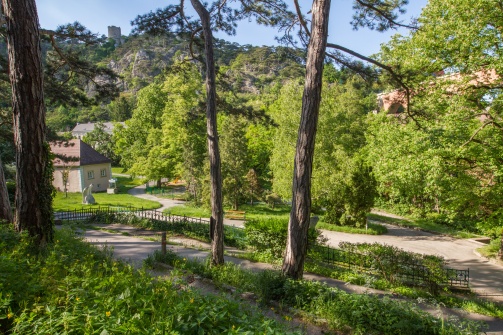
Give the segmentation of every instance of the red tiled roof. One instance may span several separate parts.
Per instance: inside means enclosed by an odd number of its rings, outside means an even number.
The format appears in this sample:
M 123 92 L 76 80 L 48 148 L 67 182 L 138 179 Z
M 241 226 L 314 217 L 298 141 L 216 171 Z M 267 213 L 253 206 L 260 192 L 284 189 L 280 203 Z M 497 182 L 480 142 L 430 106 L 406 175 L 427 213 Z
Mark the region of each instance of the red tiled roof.
M 56 156 L 53 160 L 54 166 L 79 166 L 96 164 L 107 163 L 111 163 L 110 159 L 99 153 L 86 143 L 79 139 L 73 139 L 69 141 L 56 141 L 50 143 L 51 150 Z

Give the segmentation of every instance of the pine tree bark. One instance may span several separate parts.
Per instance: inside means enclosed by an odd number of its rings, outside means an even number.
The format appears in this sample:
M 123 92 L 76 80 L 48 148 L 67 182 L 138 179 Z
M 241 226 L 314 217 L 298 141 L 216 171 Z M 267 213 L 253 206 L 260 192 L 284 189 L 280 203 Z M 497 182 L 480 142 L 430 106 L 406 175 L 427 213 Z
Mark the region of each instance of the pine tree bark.
M 15 209 L 15 226 L 18 231 L 27 231 L 33 237 L 40 247 L 52 241 L 53 233 L 51 169 L 49 159 L 49 149 L 45 142 L 46 127 L 45 122 L 45 110 L 43 92 L 43 78 L 38 16 L 36 8 L 35 0 L 2 0 L 7 27 L 7 40 L 9 64 L 9 74 L 12 91 L 13 121 L 17 173 L 16 180 Z
M 499 259 L 502 260 L 503 260 L 503 232 L 502 230 L 502 234 L 500 242 L 500 248 L 498 254 Z
M 302 279 L 304 264 L 307 249 L 307 238 L 310 218 L 311 202 L 311 181 L 315 139 L 321 98 L 323 66 L 328 34 L 328 24 L 330 8 L 330 0 L 313 0 L 311 34 L 308 49 L 306 68 L 306 77 L 302 103 L 302 111 L 295 156 L 292 195 L 292 208 L 289 219 L 287 245 L 282 270 L 285 275 L 294 279 Z
M 206 78 L 207 106 L 206 105 L 207 127 L 207 135 L 208 151 L 210 163 L 211 203 L 211 216 L 210 235 L 212 239 L 212 265 L 219 265 L 224 263 L 223 222 L 222 181 L 221 167 L 216 118 L 216 81 L 213 45 L 213 38 L 209 13 L 199 0 L 190 0 L 193 6 L 200 18 L 202 26 L 202 30 L 204 38 L 205 48 Z
M 8 193 L 4 172 L 1 157 L 0 158 L 0 220 L 4 220 L 8 222 L 13 222 L 12 210 L 11 207 L 8 195 Z

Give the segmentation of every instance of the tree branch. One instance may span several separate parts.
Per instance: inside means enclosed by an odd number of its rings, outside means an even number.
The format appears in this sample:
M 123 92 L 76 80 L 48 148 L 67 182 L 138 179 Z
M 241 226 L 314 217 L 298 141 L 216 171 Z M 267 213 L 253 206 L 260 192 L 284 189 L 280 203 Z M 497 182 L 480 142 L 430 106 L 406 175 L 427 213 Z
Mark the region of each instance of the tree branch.
M 369 8 L 369 9 L 374 11 L 390 23 L 395 26 L 401 27 L 413 30 L 418 30 L 418 26 L 411 26 L 400 23 L 394 20 L 389 14 L 384 11 L 383 11 L 369 3 L 361 0 L 354 0 L 358 3 L 363 7 Z

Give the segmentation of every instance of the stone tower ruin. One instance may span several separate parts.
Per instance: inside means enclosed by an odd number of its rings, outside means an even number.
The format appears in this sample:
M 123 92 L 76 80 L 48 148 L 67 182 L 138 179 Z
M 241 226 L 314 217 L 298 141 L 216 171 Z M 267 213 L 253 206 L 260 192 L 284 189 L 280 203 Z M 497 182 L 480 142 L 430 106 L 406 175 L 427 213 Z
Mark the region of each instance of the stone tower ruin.
M 115 45 L 117 46 L 122 44 L 122 40 L 121 29 L 120 27 L 112 26 L 108 26 L 108 38 L 114 39 L 115 41 Z

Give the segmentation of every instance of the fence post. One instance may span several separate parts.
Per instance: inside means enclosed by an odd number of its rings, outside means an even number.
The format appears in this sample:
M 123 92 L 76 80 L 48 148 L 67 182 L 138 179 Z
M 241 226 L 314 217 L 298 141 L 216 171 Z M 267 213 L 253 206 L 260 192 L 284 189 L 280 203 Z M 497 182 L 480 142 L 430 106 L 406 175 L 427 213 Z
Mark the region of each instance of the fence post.
M 165 256 L 167 252 L 166 247 L 166 232 L 162 232 L 162 237 L 161 241 L 162 251 L 163 256 Z

